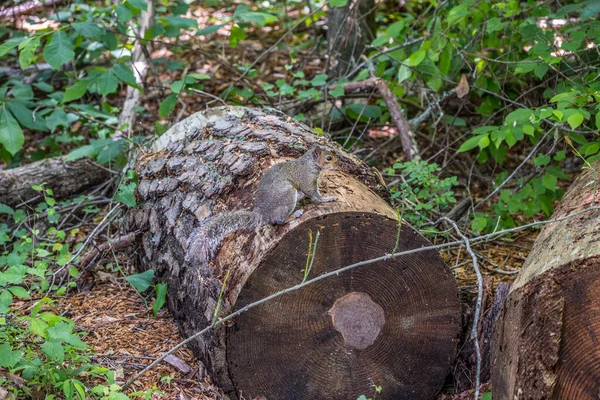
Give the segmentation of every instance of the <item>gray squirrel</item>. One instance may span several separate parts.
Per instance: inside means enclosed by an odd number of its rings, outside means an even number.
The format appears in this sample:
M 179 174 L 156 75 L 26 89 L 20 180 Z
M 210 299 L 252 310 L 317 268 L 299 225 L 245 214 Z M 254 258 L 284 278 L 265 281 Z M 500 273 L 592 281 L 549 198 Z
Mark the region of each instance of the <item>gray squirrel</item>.
M 276 164 L 269 168 L 262 177 L 258 186 L 254 208 L 250 211 L 246 210 L 230 211 L 216 214 L 203 221 L 199 227 L 194 230 L 189 240 L 188 257 L 196 262 L 204 263 L 213 259 L 223 239 L 230 233 L 241 230 L 250 231 L 267 224 L 284 224 L 295 210 L 297 201 L 305 195 L 310 197 L 314 202 L 330 202 L 337 199 L 331 196 L 322 197 L 318 188 L 318 181 L 321 171 L 337 169 L 339 160 L 332 152 L 316 146 L 297 159 Z M 297 219 L 302 213 L 302 209 L 293 214 Z

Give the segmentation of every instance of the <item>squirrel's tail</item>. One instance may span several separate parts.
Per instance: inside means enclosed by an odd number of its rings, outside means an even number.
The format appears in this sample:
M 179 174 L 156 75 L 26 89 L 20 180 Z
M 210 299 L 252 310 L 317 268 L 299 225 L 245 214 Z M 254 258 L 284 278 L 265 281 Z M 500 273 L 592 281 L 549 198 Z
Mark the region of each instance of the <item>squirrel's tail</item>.
M 213 259 L 222 241 L 229 233 L 240 230 L 254 230 L 262 225 L 262 219 L 259 213 L 252 211 L 239 210 L 227 212 L 217 214 L 208 218 L 197 228 L 192 233 L 188 242 L 189 243 L 187 257 L 192 263 L 205 263 Z

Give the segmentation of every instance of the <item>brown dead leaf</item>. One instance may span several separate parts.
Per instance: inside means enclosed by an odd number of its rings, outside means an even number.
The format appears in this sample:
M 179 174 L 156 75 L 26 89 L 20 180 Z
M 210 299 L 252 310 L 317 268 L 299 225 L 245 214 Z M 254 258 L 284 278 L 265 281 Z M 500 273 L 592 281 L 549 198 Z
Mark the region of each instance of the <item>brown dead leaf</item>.
M 463 98 L 464 97 L 468 94 L 470 89 L 468 81 L 465 74 L 462 74 L 461 78 L 456 88 L 457 97 L 459 98 Z

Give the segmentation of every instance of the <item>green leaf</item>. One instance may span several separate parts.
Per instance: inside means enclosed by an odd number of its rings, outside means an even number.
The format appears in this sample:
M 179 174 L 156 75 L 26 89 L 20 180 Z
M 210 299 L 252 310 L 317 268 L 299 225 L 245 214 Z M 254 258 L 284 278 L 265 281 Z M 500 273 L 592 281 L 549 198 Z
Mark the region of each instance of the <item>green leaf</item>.
M 505 123 L 509 125 L 511 125 L 515 122 L 523 122 L 528 121 L 532 114 L 532 110 L 528 109 L 519 109 L 510 113 L 505 119 Z
M 386 34 L 381 34 L 383 35 L 379 35 L 371 44 L 372 46 L 377 47 L 381 46 L 388 43 L 391 37 Z
M 121 184 L 118 189 L 117 193 L 115 195 L 114 199 L 119 202 L 123 203 L 129 207 L 136 207 L 136 201 L 135 196 L 136 184 L 133 182 L 125 185 Z
M 551 157 L 549 155 L 545 155 L 539 154 L 534 160 L 534 164 L 537 166 L 543 166 L 547 165 L 551 161 Z
M 113 70 L 118 79 L 126 84 L 135 88 L 142 91 L 142 89 L 136 82 L 134 75 L 129 67 L 122 64 L 118 64 L 113 67 Z
M 492 400 L 492 392 L 488 392 L 482 395 L 481 400 Z
M 334 97 L 340 97 L 344 95 L 344 90 L 342 86 L 336 86 L 335 88 L 329 91 L 329 94 Z M 600 113 L 599 114 L 600 116 Z
M 545 63 L 541 63 L 535 68 L 534 73 L 534 74 L 537 78 L 542 79 L 545 75 L 547 72 L 549 68 L 549 65 Z
M 197 28 L 198 26 L 196 20 L 189 18 L 180 17 L 171 15 L 161 18 L 169 27 L 169 25 L 175 28 L 182 29 Z
M 500 18 L 495 17 L 490 19 L 489 18 L 487 25 L 487 33 L 491 33 L 502 30 L 507 24 L 507 22 L 503 22 Z
M 47 329 L 49 340 L 55 342 L 64 342 L 69 344 L 75 347 L 83 349 L 88 347 L 77 335 L 72 333 L 73 325 L 67 323 L 61 322 L 57 322 L 51 327 Z
M 327 79 L 329 77 L 325 74 L 317 74 L 311 81 L 311 85 L 316 87 L 319 86 L 323 86 L 327 83 Z
M 31 299 L 31 297 L 27 290 L 20 286 L 13 286 L 8 288 L 8 289 L 14 296 L 25 299 Z
M 163 118 L 171 113 L 175 106 L 177 101 L 177 94 L 171 94 L 160 103 L 159 108 L 159 117 Z
M 23 147 L 24 141 L 24 136 L 20 125 L 9 110 L 4 107 L 0 108 L 0 144 L 13 156 Z
M 34 317 L 29 320 L 29 331 L 34 334 L 43 338 L 47 338 L 47 335 L 46 330 L 49 326 L 43 319 Z
M 97 154 L 97 150 L 94 146 L 90 145 L 86 145 L 73 150 L 67 155 L 66 160 L 68 161 L 72 161 L 85 157 L 91 157 Z
M 465 152 L 473 149 L 479 146 L 479 144 L 482 139 L 483 138 L 488 136 L 486 135 L 480 135 L 469 139 L 463 143 L 459 149 L 458 148 L 458 152 Z
M 42 351 L 52 360 L 60 363 L 64 362 L 65 356 L 64 347 L 60 343 L 56 342 L 47 341 L 41 345 Z
M 58 108 L 53 111 L 46 119 L 46 124 L 52 132 L 59 126 L 65 127 L 69 125 L 69 120 L 67 115 L 62 108 Z
M 557 177 L 551 174 L 548 173 L 543 176 L 542 181 L 542 185 L 549 190 L 553 191 L 556 189 L 557 181 Z
M 116 11 L 117 19 L 121 22 L 129 22 L 133 18 L 133 14 L 131 10 L 123 4 L 118 4 L 115 10 Z
M 596 114 L 595 119 L 596 127 L 599 131 L 600 129 L 600 111 Z
M 89 82 L 88 80 L 81 79 L 77 81 L 72 86 L 68 86 L 63 97 L 63 103 L 66 103 L 70 101 L 76 100 L 82 97 L 86 93 Z
M 19 37 L 17 38 L 12 38 L 5 41 L 1 44 L 0 45 L 0 57 L 4 56 L 5 55 L 13 49 L 17 47 L 23 41 L 29 39 L 26 37 Z
M 567 118 L 568 125 L 569 124 L 572 130 L 578 127 L 582 124 L 584 120 L 584 116 L 580 113 L 576 113 L 571 115 Z
M 343 7 L 347 5 L 348 4 L 348 0 L 331 0 L 330 2 L 330 6 L 333 7 Z
M 14 214 L 14 210 L 6 204 L 0 203 L 0 214 L 5 214 L 12 215 Z
M 138 274 L 131 275 L 124 278 L 134 287 L 134 288 L 140 292 L 147 290 L 150 286 L 154 277 L 154 270 L 147 270 L 142 273 Z
M 231 29 L 229 40 L 229 43 L 232 48 L 236 48 L 238 43 L 243 40 L 247 37 L 245 31 L 238 26 L 237 25 L 233 25 Z
M 277 17 L 273 15 L 268 13 L 260 12 L 249 11 L 240 14 L 239 16 L 240 20 L 251 22 L 263 27 L 267 24 L 273 23 L 277 21 Z
M 75 55 L 73 49 L 73 45 L 64 31 L 60 30 L 52 34 L 52 36 L 49 42 L 45 47 L 43 53 L 46 60 L 54 69 L 59 70 L 63 64 L 73 59 Z
M 85 20 L 87 21 L 73 23 L 72 26 L 75 30 L 78 33 L 82 36 L 99 41 L 101 40 L 105 33 L 105 29 L 101 28 L 90 20 Z
M 0 367 L 11 368 L 15 366 L 21 359 L 22 352 L 17 350 L 12 352 L 10 345 L 8 343 L 4 343 L 0 345 Z
M 158 312 L 163 306 L 165 304 L 167 292 L 167 284 L 165 283 L 160 283 L 155 286 L 156 292 L 156 298 L 152 308 L 154 316 L 155 315 L 156 316 Z
M 227 25 L 228 24 L 219 24 L 215 25 L 209 26 L 203 29 L 198 31 L 196 34 L 196 36 L 206 35 L 211 34 L 216 32 L 221 28 Z
M 412 67 L 417 66 L 425 59 L 427 52 L 426 50 L 421 49 L 411 54 L 408 61 L 408 66 Z
M 147 9 L 147 4 L 146 0 L 127 0 L 127 3 L 133 7 L 141 11 L 146 11 Z
M 112 93 L 117 90 L 119 80 L 112 69 L 109 69 L 99 76 L 96 82 L 97 83 L 99 92 L 104 96 Z
M 452 49 L 450 45 L 446 45 L 441 55 L 440 56 L 439 65 L 439 69 L 442 74 L 443 75 L 447 75 L 449 71 L 451 63 L 452 57 Z
M 412 70 L 406 65 L 405 64 L 406 62 L 399 67 L 397 79 L 399 84 L 400 83 L 410 78 L 412 74 Z
M 37 49 L 40 45 L 40 40 L 36 38 L 27 42 L 25 46 L 20 50 L 19 59 L 19 63 L 22 69 L 24 70 L 31 65 L 35 57 L 35 53 Z

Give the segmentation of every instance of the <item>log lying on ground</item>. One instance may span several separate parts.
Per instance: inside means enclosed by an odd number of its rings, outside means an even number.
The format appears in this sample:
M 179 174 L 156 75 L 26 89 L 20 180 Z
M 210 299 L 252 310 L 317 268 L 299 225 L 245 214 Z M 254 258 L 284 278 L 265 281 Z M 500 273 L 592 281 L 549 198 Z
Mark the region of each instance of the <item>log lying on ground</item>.
M 338 147 L 314 136 L 308 128 L 286 117 L 239 107 L 223 107 L 192 115 L 168 131 L 157 142 L 151 152 L 138 159 L 140 207 L 131 211 L 124 230 L 145 229 L 139 254 L 142 268 L 154 268 L 157 277 L 168 282 L 168 305 L 186 338 L 210 324 L 223 287 L 221 316 L 302 281 L 309 248 L 309 234 L 320 234 L 309 278 L 355 263 L 397 251 L 427 246 L 429 242 L 404 225 L 399 233 L 396 214 L 376 192 L 387 194 L 378 173 Z M 455 355 L 459 324 L 459 306 L 454 279 L 436 252 L 431 250 L 370 264 L 320 281 L 243 313 L 227 326 L 220 326 L 192 345 L 216 381 L 233 396 L 240 394 L 249 399 L 262 395 L 269 399 L 350 399 L 374 393 L 374 384 L 384 387 L 378 399 L 431 399 L 441 386 Z M 336 202 L 304 205 L 303 216 L 285 225 L 261 227 L 257 232 L 235 233 L 225 240 L 214 261 L 206 265 L 190 265 L 186 258 L 188 237 L 201 219 L 225 209 L 250 209 L 258 181 L 265 169 L 277 162 L 302 155 L 315 142 L 337 154 L 341 171 L 324 173 L 321 184 L 323 195 L 336 195 Z
M 600 233 L 600 210 L 591 210 L 561 221 L 546 225 L 539 235 L 518 277 L 511 287 L 495 329 L 493 344 L 492 384 L 493 398 L 501 400 L 526 399 L 575 399 L 579 400 L 598 399 L 600 391 L 600 348 L 598 341 L 600 334 Z M 598 204 L 598 194 L 593 172 L 590 168 L 580 175 L 571 186 L 554 213 L 553 218 L 560 218 Z M 600 163 L 596 163 L 594 169 L 600 168 Z
M 109 170 L 91 162 L 87 159 L 82 159 L 70 162 L 66 161 L 64 156 L 35 162 L 21 167 L 5 170 L 0 170 L 0 203 L 12 206 L 37 198 L 41 198 L 40 194 L 32 189 L 32 185 L 38 185 L 45 182 L 47 187 L 52 189 L 54 198 L 61 199 L 82 191 L 88 188 L 106 181 L 112 176 Z

